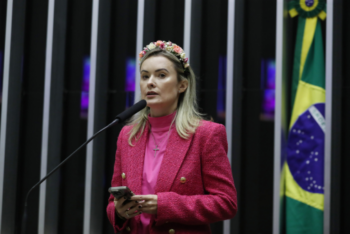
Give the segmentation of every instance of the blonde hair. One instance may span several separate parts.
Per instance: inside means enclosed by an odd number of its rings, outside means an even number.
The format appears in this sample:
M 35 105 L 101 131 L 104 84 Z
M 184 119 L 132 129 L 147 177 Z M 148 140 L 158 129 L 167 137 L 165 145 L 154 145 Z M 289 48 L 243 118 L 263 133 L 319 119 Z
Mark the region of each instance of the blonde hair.
M 187 140 L 189 136 L 194 133 L 199 124 L 202 117 L 198 110 L 196 99 L 196 81 L 194 72 L 190 66 L 185 70 L 182 63 L 176 56 L 159 48 L 155 48 L 147 53 L 140 61 L 140 69 L 143 62 L 148 58 L 154 56 L 162 56 L 170 60 L 173 64 L 177 73 L 178 82 L 184 80 L 188 80 L 188 86 L 186 90 L 179 96 L 176 115 L 172 123 L 172 125 L 175 121 L 176 130 L 180 137 Z M 127 124 L 132 126 L 132 127 L 129 133 L 129 139 L 128 141 L 129 145 L 133 146 L 132 141 L 134 138 L 136 142 L 142 135 L 144 131 L 146 125 L 148 121 L 148 116 L 151 108 L 147 107 L 142 110 L 133 116 Z

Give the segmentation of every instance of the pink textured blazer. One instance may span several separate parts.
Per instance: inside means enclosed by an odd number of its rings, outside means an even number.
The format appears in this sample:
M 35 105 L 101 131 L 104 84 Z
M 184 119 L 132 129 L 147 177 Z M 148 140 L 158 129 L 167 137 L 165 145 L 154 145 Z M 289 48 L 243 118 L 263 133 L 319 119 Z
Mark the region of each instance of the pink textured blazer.
M 229 162 L 227 156 L 227 141 L 225 127 L 220 124 L 201 120 L 201 124 L 188 140 L 182 139 L 175 130 L 171 133 L 160 169 L 155 191 L 158 196 L 158 205 L 157 214 L 150 222 L 150 234 L 165 233 L 187 234 L 211 233 L 209 223 L 233 218 L 237 211 L 237 198 Z M 141 188 L 145 147 L 149 136 L 147 127 L 139 140 L 135 142 L 133 147 L 128 144 L 128 136 L 131 126 L 125 126 L 118 137 L 114 169 L 114 174 L 112 180 L 112 186 L 127 186 L 136 194 L 141 194 Z M 128 220 L 121 226 L 116 225 L 114 202 L 111 194 L 107 208 L 107 215 L 116 232 L 137 234 L 140 221 L 140 216 Z

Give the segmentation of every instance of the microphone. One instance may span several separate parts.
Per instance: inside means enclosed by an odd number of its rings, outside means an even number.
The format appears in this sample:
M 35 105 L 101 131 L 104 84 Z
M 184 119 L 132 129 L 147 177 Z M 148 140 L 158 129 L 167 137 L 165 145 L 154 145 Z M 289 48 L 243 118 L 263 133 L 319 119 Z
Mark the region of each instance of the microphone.
M 116 120 L 117 119 L 122 122 L 129 118 L 133 115 L 141 110 L 146 107 L 147 103 L 145 100 L 142 100 L 140 101 L 129 108 L 127 109 L 123 112 L 116 116 Z
M 130 117 L 146 107 L 147 103 L 145 100 L 141 100 L 135 104 L 118 115 L 116 117 L 114 121 L 113 121 L 108 125 L 100 130 L 79 147 L 71 154 L 57 166 L 44 177 L 29 190 L 26 196 L 24 210 L 22 220 L 22 234 L 24 234 L 26 229 L 26 228 L 27 204 L 28 197 L 31 191 L 38 186 L 54 173 L 57 170 L 67 161 L 77 152 L 91 141 L 101 133 L 111 127 L 118 123 L 121 123 L 130 118 Z

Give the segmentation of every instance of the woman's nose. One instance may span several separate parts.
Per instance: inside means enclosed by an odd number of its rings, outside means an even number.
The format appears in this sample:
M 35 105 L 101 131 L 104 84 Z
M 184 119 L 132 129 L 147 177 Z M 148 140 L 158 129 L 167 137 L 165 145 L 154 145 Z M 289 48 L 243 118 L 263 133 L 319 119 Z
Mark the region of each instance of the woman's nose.
M 150 87 L 155 87 L 155 83 L 154 76 L 150 76 L 148 80 L 147 86 Z

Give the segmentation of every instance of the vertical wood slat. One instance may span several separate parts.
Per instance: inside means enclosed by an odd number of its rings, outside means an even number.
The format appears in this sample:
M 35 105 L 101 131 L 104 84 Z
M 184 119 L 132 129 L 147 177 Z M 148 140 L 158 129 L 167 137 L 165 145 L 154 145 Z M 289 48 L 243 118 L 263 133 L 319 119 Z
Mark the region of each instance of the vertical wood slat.
M 111 0 L 93 0 L 92 21 L 90 59 L 91 63 L 90 74 L 89 101 L 88 118 L 88 132 L 87 137 L 89 138 L 95 133 L 107 125 L 106 119 L 107 107 L 107 88 L 109 68 L 109 48 L 110 32 Z M 103 182 L 104 178 L 105 155 L 106 133 L 103 133 L 96 138 L 88 145 L 87 150 L 85 185 L 84 216 L 84 234 L 95 233 L 100 233 L 103 229 L 103 215 L 101 211 L 105 210 L 104 186 Z
M 227 134 L 227 139 L 229 143 L 228 152 L 229 160 L 232 165 L 232 148 L 231 144 L 232 138 L 232 119 L 233 115 L 232 110 L 233 106 L 232 105 L 233 95 L 234 63 L 234 42 L 235 44 L 234 37 L 235 9 L 235 0 L 229 0 L 228 7 L 228 12 L 227 35 L 227 64 L 229 64 L 226 69 L 226 120 L 225 122 Z
M 192 5 L 192 0 L 185 0 L 185 5 L 184 24 L 184 46 L 183 48 L 186 53 L 186 55 L 189 59 L 190 58 L 190 54 L 191 36 L 191 23 Z
M 139 57 L 138 53 L 142 50 L 144 41 L 144 16 L 145 0 L 138 0 L 137 19 L 137 29 L 136 52 L 136 56 L 135 61 L 138 61 Z M 140 90 L 139 91 L 140 79 L 140 74 L 137 69 L 138 69 L 138 66 L 136 66 L 135 79 L 135 103 L 139 101 L 141 97 Z
M 100 0 L 93 0 L 92 15 L 91 31 L 90 60 L 90 76 L 89 95 L 88 118 L 88 127 L 87 138 L 90 138 L 94 133 L 95 94 L 96 82 L 96 74 L 97 52 L 98 26 L 99 8 Z M 94 140 L 87 145 L 86 156 L 85 194 L 84 199 L 84 210 L 83 233 L 86 234 L 91 234 L 90 230 L 91 226 L 90 224 L 91 218 L 91 204 L 92 182 L 93 160 L 93 154 Z
M 26 0 L 7 0 L 7 7 L 6 28 L 5 45 L 3 83 L 2 110 L 0 141 L 0 229 L 0 233 L 15 233 L 16 228 L 15 224 L 16 212 L 16 205 L 23 206 L 22 202 L 18 203 L 16 200 L 18 165 L 18 159 L 20 120 L 21 96 L 22 60 L 24 46 L 26 7 Z
M 333 77 L 334 73 L 333 68 L 333 57 L 334 55 L 333 46 L 334 34 L 333 36 L 334 14 L 334 0 L 328 0 L 327 3 L 326 33 L 326 51 L 325 55 L 326 83 L 326 101 L 325 108 L 326 130 L 325 138 L 324 173 L 324 213 L 323 234 L 335 233 L 339 233 L 340 232 L 331 232 L 331 225 L 335 225 L 339 224 L 339 219 L 333 224 L 331 224 L 331 206 L 333 199 L 332 191 L 334 190 L 332 182 L 331 175 L 335 172 L 331 170 L 335 167 L 333 167 L 333 157 L 336 157 L 338 155 L 332 155 L 332 137 L 334 133 L 333 130 L 333 122 L 334 124 L 333 115 L 335 110 L 333 108 L 333 82 L 335 77 Z
M 44 97 L 43 117 L 42 138 L 41 161 L 41 167 L 40 178 L 44 178 L 47 173 L 48 149 L 49 125 L 50 117 L 49 115 L 50 109 L 51 77 L 52 59 L 53 30 L 54 23 L 54 10 L 55 0 L 49 0 L 48 9 L 47 30 L 46 49 L 45 74 Z M 40 185 L 39 204 L 38 232 L 40 234 L 44 234 L 45 211 L 46 193 L 46 181 Z
M 192 57 L 187 56 L 189 57 L 189 62 L 195 74 L 198 75 L 200 74 L 201 66 L 201 61 L 202 49 L 201 45 L 202 41 L 202 19 L 203 1 L 201 0 L 191 0 L 191 16 L 190 25 L 191 23 L 190 30 L 190 44 L 191 42 L 189 49 L 184 50 Z M 200 98 L 200 94 L 201 86 L 200 81 L 196 83 L 197 96 L 197 100 L 198 102 Z
M 49 3 L 49 7 L 47 37 L 47 42 L 45 72 L 45 82 L 44 101 L 43 122 L 42 152 L 41 169 L 41 179 L 45 175 L 60 163 L 61 159 L 62 116 L 63 108 L 63 90 L 64 78 L 66 34 L 67 10 L 67 0 L 56 1 L 52 0 Z M 50 177 L 40 189 L 39 210 L 39 218 L 38 233 L 58 233 L 59 193 L 59 177 L 60 170 Z
M 5 174 L 4 176 L 5 153 L 6 138 L 7 116 L 8 99 L 9 75 L 10 54 L 11 42 L 11 34 L 12 20 L 13 2 L 12 0 L 8 0 L 7 7 L 6 31 L 5 37 L 4 68 L 3 82 L 2 101 L 2 108 L 0 142 L 0 232 L 2 225 L 2 210 L 3 206 L 4 180 Z
M 284 40 L 283 36 L 284 26 L 284 6 L 285 0 L 276 0 L 276 73 L 275 80 L 276 78 L 275 95 L 275 110 L 274 137 L 274 162 L 273 203 L 273 227 L 272 229 L 274 234 L 280 234 L 280 188 L 281 172 L 281 168 L 282 138 L 282 100 L 282 94 L 283 72 L 283 44 Z
M 5 38 L 4 64 L 3 82 L 2 101 L 1 123 L 0 144 L 0 233 L 2 229 L 2 213 L 3 205 L 4 183 L 4 179 L 5 175 L 4 171 L 5 165 L 5 157 L 6 141 L 7 119 L 8 103 L 9 81 L 10 60 L 11 42 L 12 20 L 13 4 L 13 0 L 8 0 L 7 5 L 6 31 Z
M 234 47 L 235 43 L 234 39 L 235 29 L 235 6 L 236 0 L 228 0 L 227 27 L 227 56 L 226 77 L 226 103 L 225 112 L 226 114 L 225 123 L 227 135 L 228 147 L 228 156 L 230 164 L 232 165 L 232 136 L 233 114 L 233 107 L 234 77 L 235 79 L 234 72 Z M 225 220 L 223 224 L 223 234 L 230 234 L 231 224 L 231 220 Z
M 233 60 L 231 64 L 229 62 L 227 66 L 233 66 L 232 101 L 232 119 L 231 154 L 232 160 L 231 162 L 233 178 L 234 178 L 235 184 L 237 191 L 238 203 L 238 207 L 240 207 L 240 203 L 242 196 L 242 185 L 241 187 L 242 175 L 241 171 L 242 165 L 242 112 L 243 108 L 242 101 L 243 94 L 242 90 L 243 84 L 243 67 L 244 58 L 243 60 L 244 46 L 244 26 L 245 6 L 243 1 L 235 1 L 234 6 L 234 17 L 233 21 L 234 29 Z M 231 220 L 231 233 L 241 233 L 241 209 L 238 208 L 238 211 L 234 219 Z

